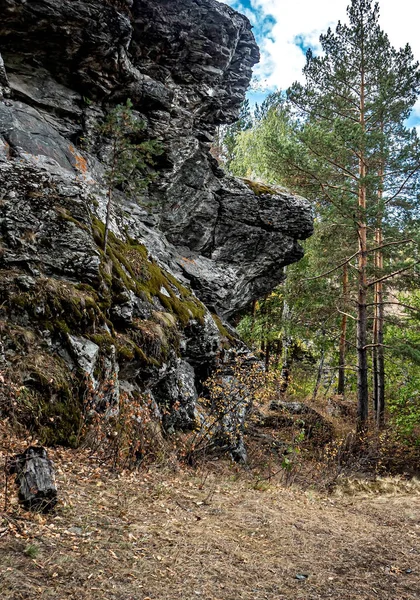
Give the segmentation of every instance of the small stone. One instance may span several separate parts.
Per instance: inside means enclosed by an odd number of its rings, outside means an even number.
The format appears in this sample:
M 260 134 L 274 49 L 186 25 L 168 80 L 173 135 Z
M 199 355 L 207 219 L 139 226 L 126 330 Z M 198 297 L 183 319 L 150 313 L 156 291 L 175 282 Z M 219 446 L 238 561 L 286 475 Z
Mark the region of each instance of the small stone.
M 73 534 L 76 535 L 81 536 L 83 532 L 82 528 L 74 526 L 72 527 L 70 527 L 68 531 Z

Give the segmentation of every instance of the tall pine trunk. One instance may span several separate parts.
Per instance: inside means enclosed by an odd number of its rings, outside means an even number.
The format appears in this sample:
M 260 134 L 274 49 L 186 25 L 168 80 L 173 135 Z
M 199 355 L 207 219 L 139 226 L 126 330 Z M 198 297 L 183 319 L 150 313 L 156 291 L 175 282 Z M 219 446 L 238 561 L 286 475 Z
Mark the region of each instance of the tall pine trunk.
M 107 255 L 107 249 L 109 233 L 113 200 L 113 189 L 117 167 L 118 147 L 117 141 L 117 137 L 115 137 L 113 142 L 112 155 L 112 164 L 109 178 L 108 187 L 108 197 L 106 209 L 106 217 L 104 233 L 103 248 L 104 254 Z
M 265 371 L 268 373 L 270 369 L 271 348 L 271 342 L 269 341 L 266 342 L 265 357 Z
M 383 426 L 385 405 L 385 375 L 384 352 L 384 303 L 383 282 L 379 281 L 374 285 L 374 306 L 373 343 L 373 401 L 377 426 L 379 427 Z M 383 245 L 382 216 L 382 212 L 380 207 L 382 200 L 382 186 L 378 193 L 378 200 L 379 208 L 375 233 L 375 244 L 378 248 Z M 375 252 L 375 270 L 379 278 L 383 268 L 383 253 L 380 249 Z
M 255 326 L 256 322 L 257 302 L 255 299 L 252 304 L 251 328 L 250 334 L 252 342 L 255 346 L 256 348 L 258 341 L 259 340 L 254 340 Z
M 357 396 L 358 400 L 357 415 L 357 428 L 360 432 L 366 428 L 368 413 L 368 377 L 367 344 L 367 234 L 366 211 L 366 177 L 367 173 L 363 140 L 360 151 L 359 160 L 358 210 L 358 236 L 359 240 L 358 249 L 358 285 L 357 308 Z M 363 137 L 366 129 L 365 116 L 365 85 L 364 56 L 362 51 L 360 94 L 360 123 Z
M 378 281 L 374 286 L 374 307 L 375 311 L 374 315 L 373 334 L 373 399 L 377 426 L 380 428 L 383 424 L 384 419 L 385 401 L 385 376 L 384 353 L 384 285 L 382 281 Z M 384 164 L 382 159 L 380 164 L 378 174 L 379 180 L 379 184 L 377 196 L 377 211 L 375 235 L 375 246 L 379 249 L 375 251 L 375 277 L 380 278 L 384 267 L 383 253 L 381 248 L 384 242 L 382 225 L 383 217 L 383 208 Z M 382 121 L 381 126 L 382 135 L 384 130 L 384 125 Z
M 319 363 L 316 382 L 315 385 L 312 397 L 312 401 L 315 401 L 317 397 L 319 390 L 321 384 L 324 366 L 325 358 L 325 351 L 324 346 L 321 351 L 320 363 Z
M 368 414 L 368 380 L 367 343 L 367 279 L 366 275 L 367 265 L 367 232 L 366 223 L 361 222 L 359 226 L 359 251 L 358 268 L 359 274 L 357 308 L 357 391 L 358 404 L 357 411 L 358 429 L 363 430 L 366 425 Z M 365 209 L 366 188 L 361 186 L 359 202 L 359 206 Z
M 373 345 L 372 350 L 372 391 L 373 409 L 376 419 L 378 412 L 378 340 L 379 318 L 379 303 L 378 299 L 379 285 L 377 282 L 374 286 L 374 311 L 373 322 L 372 341 Z M 375 277 L 379 277 L 380 254 L 381 256 L 380 250 L 376 250 L 374 254 L 374 269 Z M 375 246 L 379 247 L 380 244 L 381 232 L 379 221 L 379 215 L 378 213 L 375 234 Z
M 377 363 L 378 373 L 377 382 L 377 411 L 376 418 L 378 427 L 382 427 L 384 422 L 385 406 L 385 375 L 384 342 L 384 307 L 383 284 L 381 281 L 378 285 L 378 334 Z M 381 262 L 381 269 L 383 266 L 383 262 Z
M 282 343 L 281 339 L 277 339 L 275 343 L 275 354 L 274 363 L 273 365 L 275 370 L 277 370 L 279 366 L 282 349 Z
M 281 380 L 280 391 L 282 396 L 286 395 L 290 380 L 290 348 L 291 344 L 290 329 L 290 321 L 291 315 L 289 306 L 286 298 L 283 302 L 283 313 L 282 317 L 283 325 L 282 354 L 282 359 Z
M 337 393 L 344 397 L 345 391 L 345 378 L 346 356 L 347 334 L 347 315 L 343 313 L 341 324 L 341 328 L 339 348 L 339 365 L 338 380 Z M 343 297 L 345 304 L 347 304 L 348 292 L 348 286 L 349 282 L 348 277 L 348 266 L 346 263 L 343 268 L 343 276 L 342 285 Z

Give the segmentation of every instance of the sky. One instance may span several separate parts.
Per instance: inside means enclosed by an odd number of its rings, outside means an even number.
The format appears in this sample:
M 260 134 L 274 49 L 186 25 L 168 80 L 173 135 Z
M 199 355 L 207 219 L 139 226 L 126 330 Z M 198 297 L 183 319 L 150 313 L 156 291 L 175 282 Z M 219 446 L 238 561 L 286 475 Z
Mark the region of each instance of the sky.
M 261 82 L 261 90 L 249 94 L 252 103 L 261 102 L 269 91 L 277 89 L 287 89 L 295 80 L 302 80 L 302 69 L 305 63 L 306 50 L 311 47 L 315 53 L 319 50 L 319 36 L 330 27 L 334 29 L 339 19 L 343 22 L 347 21 L 346 8 L 350 0 L 219 0 L 246 15 L 254 26 L 254 33 L 261 50 L 261 63 L 254 68 L 255 77 Z M 379 0 L 380 10 L 380 25 L 388 35 L 392 44 L 398 48 L 409 43 L 416 59 L 420 61 L 420 0 Z M 420 134 L 420 98 L 414 109 L 408 124 L 417 127 Z

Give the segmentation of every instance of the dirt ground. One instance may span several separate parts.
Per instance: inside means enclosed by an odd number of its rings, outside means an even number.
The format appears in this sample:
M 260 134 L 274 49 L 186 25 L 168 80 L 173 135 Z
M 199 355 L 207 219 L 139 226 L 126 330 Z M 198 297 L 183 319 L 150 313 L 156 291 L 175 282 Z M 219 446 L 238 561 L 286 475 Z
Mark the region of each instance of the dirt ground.
M 259 484 L 233 467 L 215 468 L 206 472 L 171 471 L 167 468 L 116 476 L 97 467 L 80 452 L 57 450 L 52 453 L 57 470 L 60 502 L 53 515 L 34 515 L 21 511 L 10 489 L 8 509 L 4 512 L 4 495 L 0 499 L 0 587 L 2 600 L 85 600 L 260 600 L 264 599 L 407 600 L 420 598 L 420 487 L 410 489 L 390 487 L 391 493 L 368 494 L 363 490 L 352 496 L 322 496 L 317 493 L 282 487 L 278 484 Z

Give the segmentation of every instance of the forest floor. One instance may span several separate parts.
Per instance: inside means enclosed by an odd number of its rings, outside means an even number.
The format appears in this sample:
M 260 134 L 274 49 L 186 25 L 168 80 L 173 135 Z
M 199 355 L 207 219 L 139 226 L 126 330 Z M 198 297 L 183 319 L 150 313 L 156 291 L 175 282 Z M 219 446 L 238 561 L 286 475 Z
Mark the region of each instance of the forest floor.
M 259 482 L 237 467 L 215 463 L 197 471 L 157 468 L 117 476 L 98 466 L 84 452 L 58 449 L 50 452 L 57 470 L 60 502 L 51 515 L 31 515 L 20 508 L 9 487 L 8 510 L 4 511 L 4 485 L 0 497 L 0 587 L 2 600 L 198 600 L 299 600 L 371 600 L 420 600 L 420 486 L 391 485 L 388 492 L 325 495 L 275 483 Z

